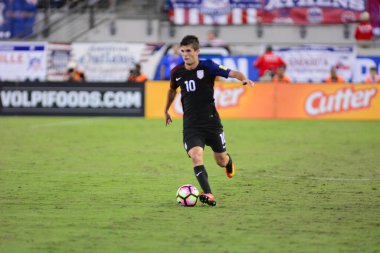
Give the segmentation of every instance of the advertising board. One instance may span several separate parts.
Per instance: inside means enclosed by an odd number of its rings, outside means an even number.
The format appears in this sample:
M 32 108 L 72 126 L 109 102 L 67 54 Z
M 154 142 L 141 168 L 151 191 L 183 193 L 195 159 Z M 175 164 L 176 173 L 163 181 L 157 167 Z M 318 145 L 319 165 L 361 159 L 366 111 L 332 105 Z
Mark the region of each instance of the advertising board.
M 222 118 L 239 118 L 290 119 L 336 119 L 359 120 L 380 120 L 380 85 L 353 85 L 349 84 L 339 85 L 315 84 L 286 84 L 264 83 L 256 84 L 253 88 L 242 85 L 238 83 L 229 83 L 217 82 L 214 88 L 214 97 L 216 106 Z M 167 82 L 148 82 L 146 85 L 146 118 L 160 118 L 164 116 L 164 110 L 169 83 Z M 179 91 L 169 111 L 174 118 L 181 118 L 183 114 Z
M 114 83 L 101 84 L 97 83 L 76 84 L 64 83 L 42 83 L 26 84 L 0 83 L 0 114 L 7 115 L 92 115 L 97 116 L 104 115 L 127 116 L 144 116 L 144 85 L 137 83 L 130 83 L 126 84 Z

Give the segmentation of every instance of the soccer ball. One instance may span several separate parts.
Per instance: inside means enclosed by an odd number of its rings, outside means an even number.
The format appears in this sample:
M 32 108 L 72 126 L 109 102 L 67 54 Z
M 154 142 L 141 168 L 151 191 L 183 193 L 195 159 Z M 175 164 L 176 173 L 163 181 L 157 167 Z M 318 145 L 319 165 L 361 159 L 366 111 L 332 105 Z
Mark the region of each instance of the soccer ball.
M 192 185 L 191 184 L 188 184 L 181 186 L 177 191 L 176 195 L 177 201 L 180 205 L 187 207 L 191 207 L 196 205 L 198 199 L 199 193 L 198 189 Z

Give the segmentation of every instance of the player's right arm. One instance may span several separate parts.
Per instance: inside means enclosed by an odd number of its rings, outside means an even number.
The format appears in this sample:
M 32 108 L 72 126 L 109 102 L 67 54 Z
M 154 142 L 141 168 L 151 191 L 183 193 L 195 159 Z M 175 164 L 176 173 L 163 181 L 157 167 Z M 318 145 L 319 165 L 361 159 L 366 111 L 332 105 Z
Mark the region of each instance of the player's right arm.
M 176 90 L 169 88 L 167 95 L 167 100 L 165 108 L 165 119 L 166 125 L 169 125 L 172 121 L 171 114 L 170 116 L 169 109 L 170 107 L 175 98 L 176 94 Z
M 179 86 L 179 84 L 176 80 L 177 74 L 176 74 L 178 69 L 182 67 L 183 67 L 183 63 L 181 63 L 171 70 L 170 75 L 170 87 L 167 94 L 167 100 L 164 113 L 165 115 L 166 126 L 167 125 L 169 125 L 172 121 L 171 114 L 170 116 L 169 109 L 170 107 L 175 98 L 176 94 L 176 91 Z

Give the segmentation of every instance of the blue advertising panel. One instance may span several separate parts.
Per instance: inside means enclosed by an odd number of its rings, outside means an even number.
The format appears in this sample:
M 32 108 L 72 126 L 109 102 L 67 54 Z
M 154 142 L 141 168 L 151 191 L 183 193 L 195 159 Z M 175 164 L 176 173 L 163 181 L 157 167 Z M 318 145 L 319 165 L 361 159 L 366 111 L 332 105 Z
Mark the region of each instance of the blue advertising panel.
M 258 56 L 233 56 L 205 55 L 201 55 L 200 58 L 203 59 L 210 59 L 217 63 L 217 64 L 221 64 L 229 68 L 234 70 L 238 70 L 245 74 L 249 79 L 254 81 L 258 81 L 258 70 L 252 65 L 256 60 Z M 376 66 L 379 74 L 380 74 L 380 56 L 358 56 L 354 59 L 352 69 L 353 69 L 352 78 L 349 79 L 350 82 L 355 83 L 363 83 L 366 77 L 369 73 L 369 69 L 374 66 Z M 154 78 L 154 80 L 160 80 L 160 71 L 165 61 L 164 59 L 168 56 L 166 54 L 157 67 Z M 309 80 L 304 82 L 310 82 Z
M 199 57 L 201 58 L 199 59 L 209 59 L 213 60 L 216 64 L 221 64 L 229 68 L 234 70 L 238 70 L 245 74 L 249 79 L 254 80 L 258 80 L 258 73 L 257 69 L 253 67 L 253 63 L 257 58 L 257 56 L 220 56 L 214 55 L 206 56 L 208 55 L 203 55 Z M 154 80 L 161 80 L 160 77 L 160 70 L 163 64 L 164 60 L 164 57 L 159 64 L 156 71 L 155 75 Z
M 370 68 L 375 66 L 377 68 L 377 72 L 379 75 L 380 71 L 380 56 L 358 56 L 356 60 L 356 63 L 353 82 L 360 83 L 364 82 L 365 79 L 368 74 L 369 76 L 369 70 Z

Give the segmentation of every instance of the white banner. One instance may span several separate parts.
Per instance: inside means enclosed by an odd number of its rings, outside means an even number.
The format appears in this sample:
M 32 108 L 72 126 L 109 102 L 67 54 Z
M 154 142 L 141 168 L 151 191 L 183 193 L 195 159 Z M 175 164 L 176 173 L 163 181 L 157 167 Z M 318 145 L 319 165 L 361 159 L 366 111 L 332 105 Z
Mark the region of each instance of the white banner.
M 356 58 L 356 50 L 354 46 L 339 46 L 317 45 L 302 45 L 304 46 L 284 47 L 274 47 L 274 52 L 283 58 L 287 65 L 286 74 L 291 78 L 293 82 L 323 82 L 330 74 L 331 68 L 336 67 L 338 75 L 343 77 L 348 82 L 352 81 Z
M 47 43 L 43 42 L 0 42 L 0 81 L 45 81 L 46 77 L 47 47 Z
M 47 80 L 50 81 L 66 81 L 67 78 L 66 73 L 69 63 L 71 56 L 71 44 L 65 43 L 49 43 L 48 48 L 48 61 Z
M 134 64 L 139 62 L 146 46 L 145 44 L 109 43 L 72 43 L 72 60 L 78 63 L 78 68 L 84 71 L 87 81 L 100 82 L 110 81 L 119 82 L 126 82 L 129 75 L 129 71 L 134 68 Z

